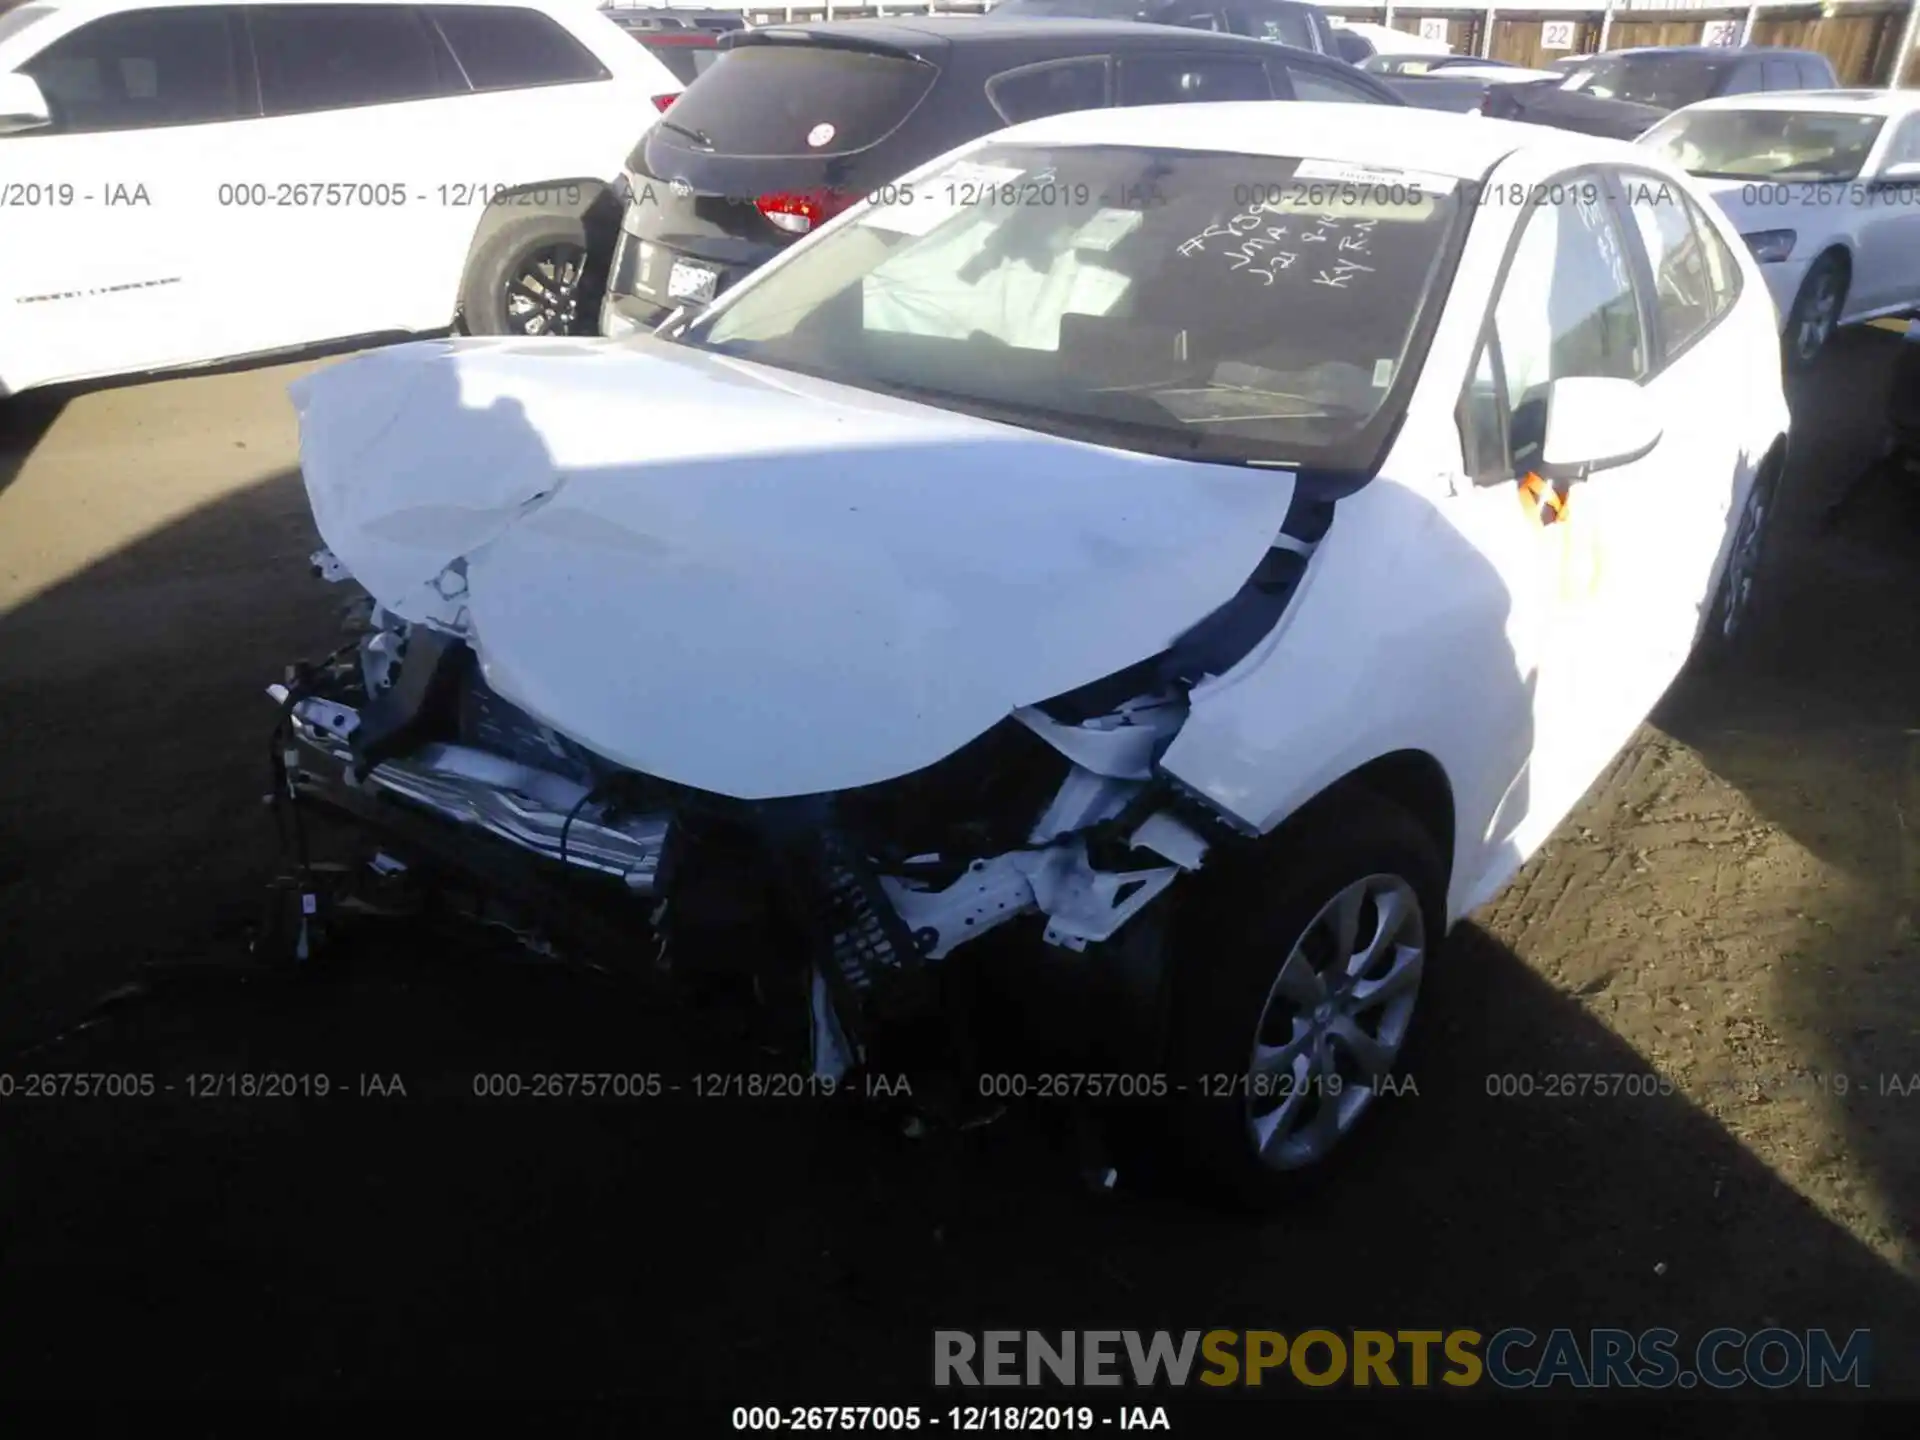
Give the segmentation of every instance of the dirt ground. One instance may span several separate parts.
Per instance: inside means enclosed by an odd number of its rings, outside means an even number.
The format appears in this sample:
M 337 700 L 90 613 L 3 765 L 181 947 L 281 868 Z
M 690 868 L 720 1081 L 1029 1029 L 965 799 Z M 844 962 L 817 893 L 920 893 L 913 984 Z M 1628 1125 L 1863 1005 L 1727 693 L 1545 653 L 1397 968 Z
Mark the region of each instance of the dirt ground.
M 1750 648 L 1729 675 L 1688 679 L 1513 888 L 1457 934 L 1427 1001 L 1411 1094 L 1386 1102 L 1336 1180 L 1259 1226 L 1127 1193 L 1090 1197 L 1065 1159 L 1061 1116 L 1035 1106 L 983 1130 L 919 1141 L 879 1131 L 855 1103 L 662 1100 L 622 1105 L 475 1099 L 474 1074 L 545 1070 L 689 1073 L 761 1068 L 722 1017 L 651 1008 L 622 985 L 499 963 L 490 944 L 359 947 L 327 971 L 288 981 L 167 971 L 84 1030 L 61 1032 L 146 964 L 238 958 L 275 859 L 261 807 L 271 682 L 284 662 L 328 646 L 338 597 L 305 575 L 312 535 L 296 475 L 286 367 L 17 402 L 0 417 L 0 1065 L 17 1087 L 0 1105 L 0 1394 L 53 1393 L 68 1419 L 145 1416 L 160 1397 L 211 1409 L 245 1396 L 281 1412 L 413 1394 L 565 1423 L 683 1413 L 678 1434 L 724 1430 L 726 1408 L 790 1395 L 851 1404 L 924 1386 L 933 1328 L 1623 1327 L 1872 1329 L 1875 1395 L 1920 1396 L 1920 947 L 1914 934 L 1920 887 L 1920 509 L 1887 487 L 1861 493 L 1831 526 L 1821 516 L 1875 446 L 1892 336 L 1847 333 L 1795 397 L 1796 446 Z M 195 1099 L 189 1076 L 234 1070 L 328 1075 L 327 1100 Z M 57 1071 L 155 1075 L 149 1099 L 27 1099 L 20 1077 Z M 1548 1094 L 1563 1074 L 1663 1076 L 1648 1085 Z M 1746 1414 L 1752 1430 L 1804 1433 L 1806 1416 Z M 1849 1410 L 1816 1422 L 1844 1434 L 1878 1423 Z M 1498 1094 L 1502 1076 L 1534 1076 L 1532 1096 Z

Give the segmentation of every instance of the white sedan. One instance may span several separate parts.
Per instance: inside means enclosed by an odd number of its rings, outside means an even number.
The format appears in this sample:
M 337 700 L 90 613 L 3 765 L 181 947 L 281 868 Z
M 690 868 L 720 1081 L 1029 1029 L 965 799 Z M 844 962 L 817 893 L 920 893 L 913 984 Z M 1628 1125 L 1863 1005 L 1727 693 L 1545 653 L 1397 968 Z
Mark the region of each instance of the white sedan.
M 1733 221 L 1758 259 L 1779 311 L 1789 363 L 1803 367 L 1817 355 L 1836 327 L 1920 308 L 1920 91 L 1831 90 L 1738 95 L 1687 106 L 1648 131 L 1638 142 L 1698 177 Z
M 706 310 L 629 341 L 423 342 L 348 361 L 295 383 L 322 574 L 357 578 L 379 603 L 356 659 L 275 693 L 307 759 L 281 792 L 374 823 L 432 811 L 477 845 L 522 851 L 662 930 L 666 955 L 688 969 L 753 956 L 762 997 L 787 996 L 820 1074 L 966 1064 L 924 1016 L 1040 1009 L 1044 1034 L 1141 1156 L 1257 1201 L 1318 1166 L 1392 1082 L 1429 963 L 1450 926 L 1498 892 L 1620 750 L 1695 649 L 1737 633 L 1788 431 L 1772 309 L 1758 266 L 1697 186 L 1643 149 L 1538 127 L 1384 107 L 1240 104 L 1064 114 L 1004 131 L 942 157 L 807 239 Z M 1001 1075 L 996 1095 L 1054 1093 Z

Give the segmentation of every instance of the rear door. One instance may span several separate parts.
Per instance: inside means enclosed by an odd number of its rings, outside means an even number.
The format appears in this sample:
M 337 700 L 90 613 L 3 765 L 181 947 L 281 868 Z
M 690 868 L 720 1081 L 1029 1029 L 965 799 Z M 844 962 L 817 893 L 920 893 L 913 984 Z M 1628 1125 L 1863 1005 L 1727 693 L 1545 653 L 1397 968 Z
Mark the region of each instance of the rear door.
M 1722 324 L 1740 294 L 1740 267 L 1691 197 L 1655 173 L 1626 170 L 1617 180 L 1654 351 L 1654 368 L 1644 383 L 1665 419 L 1665 434 L 1653 457 L 1658 472 L 1631 497 L 1639 515 L 1638 537 L 1632 542 L 1634 589 L 1621 597 L 1642 643 L 1678 664 L 1691 646 L 1735 501 L 1744 491 L 1744 476 L 1761 457 L 1742 456 L 1743 428 L 1733 423 L 1701 423 L 1701 417 L 1740 417 L 1750 413 L 1747 360 L 1731 327 Z M 1602 475 L 1594 487 L 1596 495 L 1610 477 Z
M 473 178 L 487 135 L 463 126 L 452 98 L 468 89 L 459 67 L 419 8 L 405 5 L 300 4 L 248 7 L 247 14 L 264 113 L 245 150 L 224 157 L 235 188 L 223 236 L 249 298 L 269 320 L 275 346 L 447 323 L 453 310 L 432 260 L 455 218 L 438 187 Z
M 189 6 L 113 13 L 66 31 L 16 67 L 42 89 L 54 119 L 50 127 L 0 137 L 0 390 L 63 379 L 207 361 L 258 348 L 261 318 L 249 298 L 234 292 L 221 189 L 232 177 L 228 157 L 247 142 L 252 106 L 236 10 L 218 6 Z

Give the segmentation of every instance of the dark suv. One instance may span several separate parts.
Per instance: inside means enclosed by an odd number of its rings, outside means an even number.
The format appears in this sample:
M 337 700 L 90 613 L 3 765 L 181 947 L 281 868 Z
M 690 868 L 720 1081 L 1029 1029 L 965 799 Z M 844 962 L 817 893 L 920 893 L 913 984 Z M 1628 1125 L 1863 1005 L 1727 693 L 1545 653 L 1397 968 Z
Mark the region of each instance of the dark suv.
M 1632 48 L 1590 56 L 1570 68 L 1565 81 L 1493 86 L 1478 108 L 1487 116 L 1525 121 L 1609 138 L 1634 139 L 1674 110 L 1706 99 L 1743 93 L 1837 88 L 1838 81 L 1829 58 L 1816 52 L 1772 47 L 1677 46 Z
M 772 26 L 728 35 L 721 43 L 727 57 L 688 88 L 634 150 L 617 198 L 624 210 L 600 324 L 609 336 L 655 326 L 680 305 L 705 303 L 788 245 L 883 185 L 959 145 L 1012 124 L 1063 112 L 1116 106 L 1259 99 L 1401 104 L 1383 83 L 1325 55 L 1244 37 L 1125 22 L 931 18 Z
M 1001 0 L 990 13 L 995 18 L 1091 18 L 1161 24 L 1248 36 L 1346 58 L 1339 41 L 1340 34 L 1322 9 L 1303 0 Z

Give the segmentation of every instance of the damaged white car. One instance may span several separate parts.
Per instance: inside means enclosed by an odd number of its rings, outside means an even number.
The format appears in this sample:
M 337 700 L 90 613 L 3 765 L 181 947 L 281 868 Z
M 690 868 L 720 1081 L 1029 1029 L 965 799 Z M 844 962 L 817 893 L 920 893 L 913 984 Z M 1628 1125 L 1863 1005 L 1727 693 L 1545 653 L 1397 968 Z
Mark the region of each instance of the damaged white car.
M 1039 1016 L 1019 1030 L 1142 1157 L 1258 1201 L 1328 1157 L 1398 1065 L 1428 965 L 1451 924 L 1495 893 L 1604 770 L 1697 646 L 1731 639 L 1744 612 L 1787 437 L 1771 302 L 1751 257 L 1685 177 L 1626 144 L 1448 114 L 1294 104 L 1064 114 L 969 144 L 827 226 L 707 309 L 638 340 L 424 342 L 353 359 L 296 382 L 305 472 L 328 579 L 357 581 L 372 597 L 370 624 L 347 650 L 274 688 L 291 736 L 280 793 L 378 833 L 384 862 L 479 878 L 541 931 L 555 885 L 600 934 L 678 969 L 746 970 L 821 1074 L 975 1063 L 979 1019 Z

